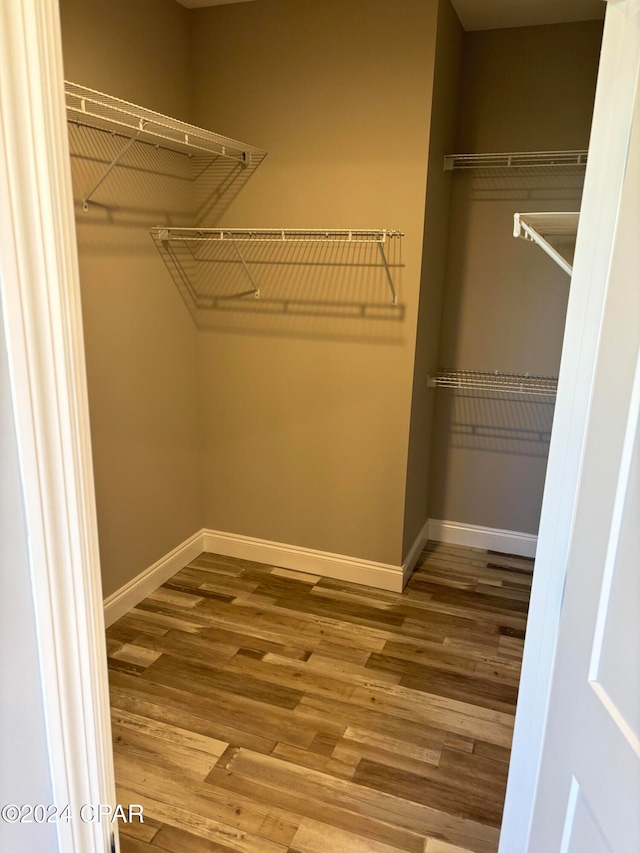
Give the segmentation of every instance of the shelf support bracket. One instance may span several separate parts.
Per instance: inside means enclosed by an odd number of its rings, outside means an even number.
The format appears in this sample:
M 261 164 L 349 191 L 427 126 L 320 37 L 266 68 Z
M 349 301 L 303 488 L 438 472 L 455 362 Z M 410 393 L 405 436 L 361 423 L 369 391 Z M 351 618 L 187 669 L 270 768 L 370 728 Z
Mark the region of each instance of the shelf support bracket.
M 92 196 L 101 185 L 125 154 L 137 140 L 144 129 L 145 122 L 141 120 L 139 129 L 135 135 L 131 137 L 116 156 L 103 173 L 99 179 L 85 195 L 82 202 L 83 210 L 86 213 L 89 209 L 89 202 Z
M 242 264 L 252 286 L 254 291 L 254 295 L 256 299 L 260 299 L 260 291 L 254 280 L 242 253 L 240 249 L 235 240 L 231 240 L 235 250 Z
M 526 223 L 520 220 L 518 224 L 524 233 L 524 237 L 529 241 L 537 244 L 548 255 L 570 276 L 573 274 L 573 267 L 538 231 Z
M 383 244 L 380 240 L 377 244 L 378 248 L 385 271 L 392 296 L 392 304 L 397 306 L 397 295 L 386 256 Z

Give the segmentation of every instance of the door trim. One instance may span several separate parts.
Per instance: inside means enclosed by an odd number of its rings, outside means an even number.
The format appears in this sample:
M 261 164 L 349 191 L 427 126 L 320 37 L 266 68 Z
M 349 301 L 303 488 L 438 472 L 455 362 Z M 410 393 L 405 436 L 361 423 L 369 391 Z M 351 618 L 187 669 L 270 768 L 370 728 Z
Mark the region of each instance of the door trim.
M 51 777 L 56 806 L 70 805 L 71 820 L 56 823 L 59 849 L 69 853 L 109 850 L 112 826 L 105 822 L 85 823 L 78 816 L 82 803 L 116 805 L 109 717 L 108 689 L 96 517 L 76 241 L 64 97 L 59 5 L 51 0 L 5 0 L 0 5 L 0 187 L 1 291 L 24 501 Z

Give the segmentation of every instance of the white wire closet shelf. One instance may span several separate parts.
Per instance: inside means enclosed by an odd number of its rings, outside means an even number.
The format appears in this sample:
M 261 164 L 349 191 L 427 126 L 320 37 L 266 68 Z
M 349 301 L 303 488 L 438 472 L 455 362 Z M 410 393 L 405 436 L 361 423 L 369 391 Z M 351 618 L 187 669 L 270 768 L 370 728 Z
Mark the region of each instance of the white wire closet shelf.
M 444 159 L 444 170 L 503 168 L 536 168 L 566 166 L 585 166 L 587 162 L 588 150 L 581 149 L 573 150 L 541 151 L 519 152 L 504 152 L 469 154 L 458 154 L 446 155 Z
M 204 156 L 229 158 L 247 166 L 254 157 L 263 157 L 266 152 L 258 148 L 228 137 L 195 126 L 115 97 L 69 81 L 65 81 L 65 96 L 68 122 L 108 132 L 121 137 L 125 140 L 123 147 L 112 162 L 108 165 L 100 178 L 83 198 L 83 208 L 87 211 L 90 198 L 127 151 L 136 141 L 191 155 L 196 154 Z
M 579 212 L 530 212 L 530 213 L 514 213 L 514 237 L 520 237 L 535 243 L 547 253 L 568 275 L 572 275 L 573 268 L 567 259 L 553 246 L 548 242 L 547 237 L 576 237 L 579 220 Z
M 520 394 L 536 396 L 555 396 L 557 389 L 557 377 L 535 375 L 451 369 L 438 371 L 437 374 L 428 377 L 428 387 L 443 387 L 453 389 L 496 392 L 510 394 Z
M 377 247 L 390 291 L 392 304 L 397 306 L 397 294 L 388 260 L 385 251 L 385 247 L 389 240 L 404 236 L 401 231 L 382 229 L 287 229 L 203 228 L 167 227 L 158 226 L 149 230 L 157 245 L 170 254 L 174 266 L 179 269 L 183 279 L 188 277 L 178 255 L 172 249 L 172 245 L 184 245 L 210 243 L 224 243 L 233 245 L 236 254 L 251 285 L 255 298 L 260 298 L 261 291 L 253 276 L 243 251 L 243 246 L 252 243 L 266 243 L 297 244 L 306 243 L 372 244 Z

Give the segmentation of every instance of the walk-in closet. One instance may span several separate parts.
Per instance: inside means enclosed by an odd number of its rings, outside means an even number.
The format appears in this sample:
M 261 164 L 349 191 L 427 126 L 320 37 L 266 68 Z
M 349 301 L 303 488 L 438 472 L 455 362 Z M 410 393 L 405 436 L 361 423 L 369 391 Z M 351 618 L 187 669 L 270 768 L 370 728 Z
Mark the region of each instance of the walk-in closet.
M 602 38 L 604 3 L 577 0 L 564 15 L 552 4 L 473 3 L 468 0 L 248 0 L 204 3 L 173 0 L 60 0 L 66 100 L 79 262 L 118 802 L 142 804 L 146 822 L 119 827 L 122 853 L 163 851 L 497 853 L 523 648 Z

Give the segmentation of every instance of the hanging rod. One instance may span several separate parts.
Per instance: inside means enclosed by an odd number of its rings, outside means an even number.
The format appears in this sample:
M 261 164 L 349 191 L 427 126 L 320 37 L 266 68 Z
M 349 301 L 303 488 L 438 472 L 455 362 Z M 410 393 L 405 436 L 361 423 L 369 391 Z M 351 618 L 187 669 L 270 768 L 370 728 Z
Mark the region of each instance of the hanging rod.
M 445 155 L 444 160 L 444 170 L 492 168 L 532 168 L 566 166 L 584 166 L 587 162 L 588 150 L 574 150 L 519 152 L 489 153 L 481 154 L 461 154 Z
M 547 241 L 546 237 L 561 236 L 576 237 L 579 220 L 579 212 L 551 212 L 541 213 L 514 213 L 514 237 L 520 237 L 535 243 L 545 251 L 568 275 L 572 275 L 572 265 Z
M 67 118 L 70 123 L 108 132 L 127 140 L 125 145 L 92 189 L 83 199 L 83 206 L 86 211 L 91 196 L 133 143 L 138 141 L 152 144 L 156 147 L 185 153 L 224 157 L 236 161 L 242 165 L 249 165 L 253 158 L 261 158 L 267 153 L 258 148 L 195 126 L 98 91 L 65 80 L 65 91 Z
M 397 305 L 397 294 L 385 252 L 385 246 L 389 239 L 401 238 L 405 235 L 400 230 L 371 229 L 249 229 L 164 227 L 160 226 L 149 229 L 158 247 L 168 251 L 172 240 L 184 243 L 223 242 L 232 244 L 250 282 L 256 298 L 260 298 L 260 290 L 249 270 L 248 265 L 241 249 L 241 244 L 270 242 L 281 243 L 330 243 L 353 244 L 372 244 L 377 246 L 390 290 L 393 305 Z M 179 264 L 175 253 L 171 252 L 174 264 Z
M 557 377 L 540 376 L 529 374 L 502 373 L 452 369 L 439 371 L 434 375 L 428 376 L 427 382 L 429 387 L 444 387 L 454 389 L 460 389 L 541 396 L 555 396 L 557 389 Z

